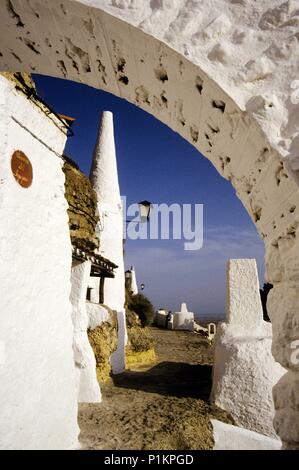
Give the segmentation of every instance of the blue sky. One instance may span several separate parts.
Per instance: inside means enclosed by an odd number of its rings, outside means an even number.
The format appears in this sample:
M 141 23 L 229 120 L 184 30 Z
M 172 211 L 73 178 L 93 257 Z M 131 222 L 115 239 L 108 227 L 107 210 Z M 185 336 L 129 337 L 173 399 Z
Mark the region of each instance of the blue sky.
M 230 258 L 257 258 L 261 285 L 264 277 L 263 260 L 264 248 L 253 224 L 230 184 L 220 176 L 214 167 L 192 146 L 166 126 L 148 114 L 127 102 L 112 95 L 83 85 L 48 77 L 34 76 L 39 93 L 57 112 L 77 118 L 73 128 L 75 136 L 68 139 L 65 153 L 78 163 L 82 171 L 88 174 L 97 133 L 99 118 L 102 111 L 109 110 L 114 113 L 115 136 L 121 194 L 126 196 L 128 205 L 145 199 L 155 203 L 204 204 L 204 238 L 203 249 L 196 251 L 184 251 L 183 240 L 126 240 L 126 266 L 135 265 L 138 283 L 145 283 L 145 293 L 157 307 L 166 306 L 175 312 L 182 301 L 187 302 L 188 308 L 198 314 L 217 313 L 225 313 L 226 262 Z

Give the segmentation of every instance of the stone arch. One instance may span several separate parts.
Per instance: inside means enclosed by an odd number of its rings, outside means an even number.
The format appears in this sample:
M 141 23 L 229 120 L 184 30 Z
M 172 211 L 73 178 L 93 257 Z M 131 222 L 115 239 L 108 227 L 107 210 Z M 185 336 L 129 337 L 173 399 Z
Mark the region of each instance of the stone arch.
M 293 48 L 298 48 L 295 30 L 299 14 L 291 1 L 284 2 L 263 0 L 259 6 L 252 6 L 256 2 L 217 0 L 211 11 L 210 1 L 199 2 L 202 6 L 188 6 L 188 1 L 179 0 L 172 8 L 162 1 L 136 2 L 129 0 L 54 0 L 46 3 L 40 0 L 5 0 L 0 7 L 1 31 L 0 70 L 34 72 L 80 82 L 110 92 L 131 102 L 148 112 L 180 134 L 210 160 L 221 175 L 230 181 L 265 242 L 267 278 L 275 286 L 269 296 L 269 311 L 273 325 L 273 352 L 275 359 L 289 370 L 275 388 L 276 428 L 286 446 L 295 447 L 299 443 L 298 408 L 298 365 L 292 361 L 292 341 L 299 338 L 298 299 L 299 264 L 298 251 L 299 197 L 295 154 L 296 130 L 296 95 L 299 83 L 292 81 L 297 69 L 289 64 Z M 280 59 L 275 40 L 276 28 L 280 28 Z M 283 71 L 283 77 L 278 84 L 274 72 L 279 66 Z M 258 56 L 256 60 L 248 56 L 247 40 L 251 41 L 252 54 Z M 237 52 L 246 56 L 247 62 L 241 71 L 238 61 L 243 63 Z M 252 25 L 248 25 L 246 14 L 254 17 Z M 239 28 L 233 28 L 234 18 L 239 24 Z M 264 51 L 262 56 L 252 44 Z M 283 96 L 282 88 L 288 90 Z

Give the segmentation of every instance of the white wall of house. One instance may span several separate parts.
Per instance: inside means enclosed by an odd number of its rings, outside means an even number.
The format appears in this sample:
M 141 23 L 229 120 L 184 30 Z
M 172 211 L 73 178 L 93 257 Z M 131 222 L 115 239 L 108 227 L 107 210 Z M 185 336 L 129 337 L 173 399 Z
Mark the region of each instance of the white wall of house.
M 57 155 L 63 152 L 66 138 L 59 128 L 20 92 L 16 91 L 13 83 L 0 76 L 0 122 L 1 128 L 0 151 L 0 207 L 1 213 L 0 236 L 0 283 L 1 287 L 0 306 L 0 340 L 2 355 L 0 362 L 0 449 L 66 449 L 78 446 L 77 402 L 72 344 L 73 334 L 69 296 L 70 291 L 71 249 L 67 212 L 67 204 L 64 194 L 64 177 L 61 160 Z M 15 150 L 21 150 L 28 156 L 33 168 L 33 180 L 31 187 L 23 188 L 16 182 L 11 170 L 11 156 Z
M 74 338 L 73 345 L 77 384 L 78 398 L 78 403 L 96 403 L 101 401 L 101 395 L 100 386 L 97 379 L 96 372 L 96 362 L 94 354 L 88 338 L 87 331 L 89 324 L 89 317 L 87 309 L 86 296 L 87 289 L 91 268 L 91 261 L 73 261 L 71 279 L 72 286 L 70 299 L 72 304 L 72 317 L 74 328 Z

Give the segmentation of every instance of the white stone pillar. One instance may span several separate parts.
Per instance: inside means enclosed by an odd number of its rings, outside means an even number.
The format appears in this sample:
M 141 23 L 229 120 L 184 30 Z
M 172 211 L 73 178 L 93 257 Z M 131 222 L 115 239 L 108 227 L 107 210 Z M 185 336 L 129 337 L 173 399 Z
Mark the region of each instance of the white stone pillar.
M 227 282 L 227 322 L 243 330 L 247 334 L 251 334 L 251 332 L 256 332 L 259 327 L 263 324 L 262 308 L 259 290 L 259 282 L 257 268 L 255 259 L 231 259 L 228 261 Z
M 117 312 L 118 328 L 118 343 L 117 350 L 111 354 L 111 365 L 113 374 L 117 374 L 122 373 L 125 369 L 125 347 L 127 343 L 127 339 L 126 317 L 126 313 L 124 308 L 121 312 Z
M 88 339 L 87 330 L 89 322 L 86 307 L 86 296 L 91 266 L 91 261 L 82 262 L 76 261 L 72 265 L 71 283 L 72 285 L 70 298 L 72 305 L 72 317 L 74 328 L 74 337 L 73 341 L 74 359 L 76 368 L 76 372 L 78 392 L 78 402 L 85 402 L 89 403 L 101 401 L 101 393 L 99 384 L 96 375 L 96 363 L 93 351 Z
M 211 399 L 221 408 L 230 412 L 237 424 L 245 428 L 273 437 L 277 437 L 273 427 L 274 407 L 272 396 L 272 388 L 286 371 L 274 359 L 271 352 L 272 335 L 271 324 L 263 321 L 263 316 L 259 290 L 258 276 L 255 260 L 247 259 L 241 260 L 230 260 L 228 264 L 227 279 L 227 321 L 218 324 L 215 340 L 215 347 Z

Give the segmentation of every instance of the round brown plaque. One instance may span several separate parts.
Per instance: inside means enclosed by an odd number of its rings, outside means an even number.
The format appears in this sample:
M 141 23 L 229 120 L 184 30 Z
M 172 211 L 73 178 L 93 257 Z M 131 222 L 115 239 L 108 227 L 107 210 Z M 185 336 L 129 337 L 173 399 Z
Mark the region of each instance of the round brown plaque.
M 33 171 L 31 163 L 27 156 L 22 151 L 18 150 L 13 153 L 11 160 L 11 167 L 14 177 L 21 187 L 26 188 L 31 186 L 33 178 Z

